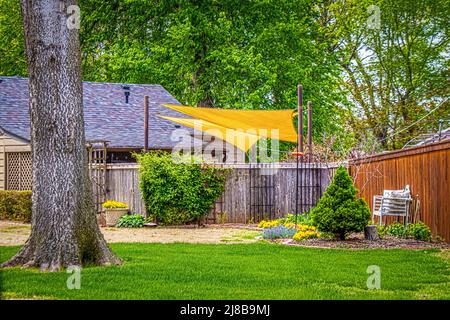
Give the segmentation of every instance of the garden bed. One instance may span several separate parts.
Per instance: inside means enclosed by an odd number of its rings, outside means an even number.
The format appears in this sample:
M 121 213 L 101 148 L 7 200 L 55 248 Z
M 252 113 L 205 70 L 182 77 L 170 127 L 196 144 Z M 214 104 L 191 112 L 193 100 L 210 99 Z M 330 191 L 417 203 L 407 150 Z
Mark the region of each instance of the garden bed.
M 308 247 L 350 249 L 450 249 L 450 244 L 434 241 L 433 242 L 421 241 L 413 239 L 403 239 L 390 236 L 385 236 L 379 240 L 364 240 L 364 233 L 353 233 L 345 240 L 338 240 L 321 238 L 304 240 L 299 242 L 292 239 L 277 240 L 277 241 L 287 245 Z

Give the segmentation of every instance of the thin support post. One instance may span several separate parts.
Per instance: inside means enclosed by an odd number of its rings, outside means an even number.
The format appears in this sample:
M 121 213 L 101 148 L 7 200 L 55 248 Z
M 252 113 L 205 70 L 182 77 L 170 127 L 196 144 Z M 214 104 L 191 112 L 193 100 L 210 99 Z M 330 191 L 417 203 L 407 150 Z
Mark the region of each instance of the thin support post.
M 307 104 L 308 108 L 308 129 L 307 133 L 308 137 L 308 151 L 309 157 L 311 157 L 313 152 L 312 139 L 312 102 L 310 101 L 309 100 Z
M 443 119 L 440 119 L 439 122 L 439 128 L 438 137 L 438 141 L 441 141 L 442 136 L 443 124 L 444 123 Z
M 299 152 L 303 152 L 303 88 L 301 84 L 299 84 L 297 89 L 298 101 L 298 144 L 297 151 Z
M 297 125 L 298 125 L 297 129 L 298 133 L 297 142 L 297 151 L 295 155 L 297 157 L 296 162 L 296 176 L 295 197 L 295 226 L 297 226 L 298 212 L 298 207 L 299 205 L 298 200 L 299 194 L 298 196 L 299 180 L 299 157 L 302 152 L 303 154 L 303 87 L 300 83 L 297 88 L 298 104 L 298 113 L 297 117 L 298 117 Z
M 295 227 L 297 227 L 298 215 L 298 196 L 299 178 L 299 157 L 297 154 L 296 159 L 296 176 L 295 199 Z
M 149 98 L 148 96 L 144 96 L 144 151 L 147 152 L 149 148 L 148 134 L 149 132 Z

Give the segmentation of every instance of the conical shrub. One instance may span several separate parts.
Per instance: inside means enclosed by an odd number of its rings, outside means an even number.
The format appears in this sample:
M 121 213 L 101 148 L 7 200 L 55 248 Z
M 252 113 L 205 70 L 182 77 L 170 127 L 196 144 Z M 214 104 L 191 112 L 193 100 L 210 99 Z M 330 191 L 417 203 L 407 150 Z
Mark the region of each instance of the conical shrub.
M 357 198 L 358 190 L 354 187 L 353 182 L 346 169 L 341 166 L 337 170 L 331 183 L 324 194 L 319 201 L 316 207 L 311 210 L 311 216 L 313 223 L 320 231 L 334 234 L 339 239 L 344 240 L 349 233 L 362 231 L 367 224 L 370 218 L 370 211 L 365 201 Z

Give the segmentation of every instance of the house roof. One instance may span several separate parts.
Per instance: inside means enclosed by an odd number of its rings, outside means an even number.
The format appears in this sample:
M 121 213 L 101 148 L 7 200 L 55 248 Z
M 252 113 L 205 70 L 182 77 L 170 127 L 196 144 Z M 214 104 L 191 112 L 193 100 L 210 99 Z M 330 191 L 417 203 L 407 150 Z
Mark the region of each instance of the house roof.
M 415 137 L 406 143 L 402 149 L 413 146 L 419 146 L 428 144 L 443 140 L 450 139 L 450 127 L 448 127 L 448 128 L 440 130 L 437 132 L 421 134 Z
M 109 146 L 120 148 L 142 148 L 144 144 L 143 129 L 144 125 L 143 108 L 144 95 L 149 95 L 149 147 L 153 149 L 171 149 L 177 142 L 171 140 L 171 133 L 179 127 L 170 121 L 159 118 L 158 115 L 185 117 L 183 115 L 173 110 L 163 107 L 161 103 L 178 104 L 180 103 L 160 85 L 126 84 L 118 83 L 83 82 L 83 93 L 85 128 L 86 140 L 105 140 L 110 141 Z M 27 78 L 0 76 L 0 128 L 12 135 L 27 141 L 30 141 L 30 123 L 28 111 L 28 103 L 29 95 Z M 125 102 L 124 86 L 128 86 L 130 92 L 128 104 Z M 193 129 L 182 127 L 191 133 Z

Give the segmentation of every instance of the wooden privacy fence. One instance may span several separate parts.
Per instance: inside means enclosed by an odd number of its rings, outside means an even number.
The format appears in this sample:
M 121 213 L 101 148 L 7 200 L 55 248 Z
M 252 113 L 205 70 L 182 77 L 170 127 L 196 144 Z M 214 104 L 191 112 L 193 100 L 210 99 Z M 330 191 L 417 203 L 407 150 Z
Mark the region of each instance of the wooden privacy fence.
M 283 216 L 288 213 L 294 213 L 297 202 L 299 213 L 305 212 L 315 205 L 328 185 L 336 167 L 328 164 L 300 162 L 298 173 L 298 197 L 296 202 L 295 190 L 297 174 L 296 163 L 256 164 L 239 164 L 221 165 L 221 167 L 231 168 L 226 180 L 225 191 L 215 204 L 206 219 L 206 223 L 242 223 L 257 222 L 263 219 L 271 219 Z M 139 188 L 138 164 L 114 164 L 107 166 L 106 175 L 106 198 L 124 202 L 128 204 L 131 212 L 146 216 L 146 212 Z
M 450 241 L 450 179 L 449 175 L 450 163 L 450 141 L 446 140 L 424 146 L 416 147 L 384 153 L 361 159 L 354 160 L 349 163 L 349 170 L 354 179 L 356 187 L 360 190 L 360 196 L 366 200 L 372 209 L 373 195 L 382 195 L 384 189 L 402 189 L 405 185 L 409 185 L 412 193 L 421 202 L 418 214 L 418 219 L 429 225 L 433 233 L 442 237 L 448 242 Z M 387 222 L 398 221 L 391 218 Z

